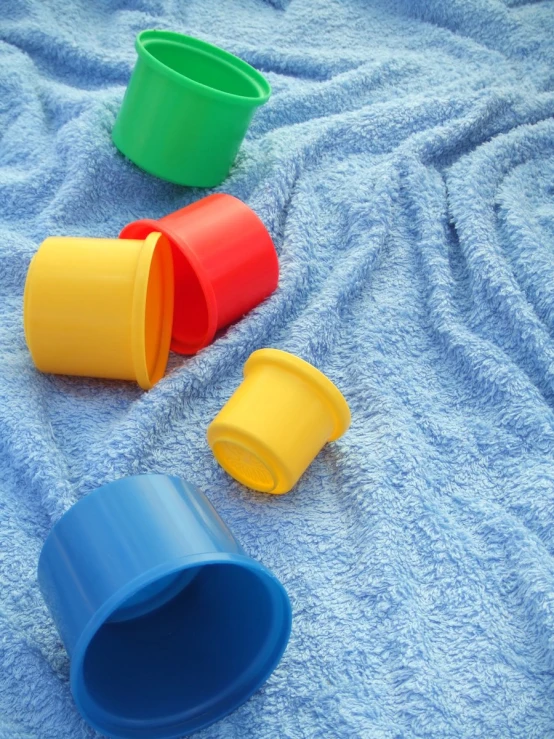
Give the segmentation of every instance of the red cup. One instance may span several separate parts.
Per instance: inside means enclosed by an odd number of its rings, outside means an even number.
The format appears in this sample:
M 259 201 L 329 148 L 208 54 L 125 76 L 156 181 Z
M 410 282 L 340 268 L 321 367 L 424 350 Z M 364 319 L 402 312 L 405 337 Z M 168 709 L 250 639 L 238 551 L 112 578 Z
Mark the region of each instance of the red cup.
M 121 232 L 119 237 L 125 239 L 143 239 L 152 232 L 163 233 L 172 244 L 175 284 L 175 298 L 171 350 L 183 354 L 193 354 L 211 343 L 217 331 L 237 320 L 271 294 L 277 286 L 279 271 L 278 258 L 271 238 L 261 219 L 245 204 L 229 194 L 214 194 L 158 220 L 144 219 L 128 224 Z

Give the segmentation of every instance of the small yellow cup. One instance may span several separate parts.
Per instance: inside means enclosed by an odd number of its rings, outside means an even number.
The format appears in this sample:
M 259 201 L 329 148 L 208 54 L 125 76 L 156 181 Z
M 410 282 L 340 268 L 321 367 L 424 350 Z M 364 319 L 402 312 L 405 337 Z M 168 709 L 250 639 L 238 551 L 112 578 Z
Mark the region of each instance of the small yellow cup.
M 170 244 L 162 234 L 152 233 L 144 240 L 132 240 L 55 237 L 44 240 L 31 262 L 26 279 L 24 299 L 24 325 L 27 344 L 36 367 L 43 372 L 127 380 L 134 380 L 145 390 L 151 388 L 164 374 L 168 358 L 173 314 L 173 267 Z
M 262 492 L 280 494 L 289 492 L 326 443 L 337 439 L 349 428 L 351 417 L 346 400 L 334 384 L 312 365 L 286 352 L 274 349 L 263 349 L 253 353 L 244 365 L 244 380 L 208 428 L 207 435 L 208 442 L 219 464 L 234 478 L 249 488 Z

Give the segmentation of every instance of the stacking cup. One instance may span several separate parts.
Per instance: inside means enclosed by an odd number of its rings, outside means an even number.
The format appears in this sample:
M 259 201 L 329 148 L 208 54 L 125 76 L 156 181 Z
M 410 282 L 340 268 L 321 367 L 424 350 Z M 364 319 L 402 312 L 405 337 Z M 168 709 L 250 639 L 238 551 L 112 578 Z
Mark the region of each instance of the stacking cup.
M 55 237 L 44 240 L 31 262 L 26 279 L 24 302 L 24 325 L 27 344 L 36 367 L 43 372 L 127 380 L 134 380 L 144 389 L 150 389 L 163 375 L 167 364 L 172 327 L 174 281 L 171 248 L 166 238 L 158 233 L 151 233 L 143 240 L 102 239 Z
M 276 289 L 279 275 L 278 258 L 271 238 L 260 218 L 245 204 L 229 194 L 214 194 L 158 220 L 143 219 L 127 225 L 120 234 L 121 239 L 142 239 L 152 232 L 161 232 L 172 243 L 175 281 L 175 302 L 171 348 L 177 353 L 193 354 L 212 342 L 216 332 L 238 319 L 261 302 Z
M 229 474 L 247 487 L 265 493 L 286 493 L 291 489 L 326 443 L 338 439 L 347 429 L 350 423 L 350 413 L 346 400 L 334 384 L 312 365 L 286 352 L 274 349 L 263 349 L 253 353 L 244 365 L 244 380 L 208 428 L 207 439 L 216 459 Z
M 286 591 L 272 573 L 247 556 L 201 491 L 178 478 L 161 475 L 146 475 L 117 480 L 92 492 L 75 504 L 54 526 L 43 547 L 38 564 L 38 583 L 70 658 L 70 685 L 76 705 L 87 722 L 105 736 L 137 739 L 168 739 L 194 732 L 222 718 L 248 699 L 271 676 L 287 644 L 291 623 L 291 610 Z
M 201 187 L 211 187 L 220 184 L 228 174 L 256 109 L 269 99 L 271 92 L 270 84 L 258 71 L 237 57 L 207 42 L 169 31 L 147 30 L 138 34 L 135 46 L 139 56 L 111 136 L 116 146 L 128 158 L 148 173 L 177 184 Z

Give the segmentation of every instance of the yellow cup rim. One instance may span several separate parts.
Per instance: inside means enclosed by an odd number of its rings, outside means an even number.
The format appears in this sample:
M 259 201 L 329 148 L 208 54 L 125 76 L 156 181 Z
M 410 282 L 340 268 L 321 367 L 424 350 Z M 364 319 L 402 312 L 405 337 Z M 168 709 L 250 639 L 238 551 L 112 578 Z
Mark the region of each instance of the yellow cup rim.
M 147 236 L 142 245 L 137 264 L 132 309 L 132 331 L 131 342 L 133 362 L 137 382 L 142 389 L 147 390 L 153 387 L 164 375 L 168 360 L 172 329 L 173 315 L 174 291 L 173 265 L 170 243 L 164 235 L 156 231 Z M 163 283 L 162 298 L 163 302 L 161 331 L 158 340 L 157 355 L 153 371 L 149 372 L 146 359 L 146 334 L 145 329 L 146 305 L 150 275 L 151 264 L 156 250 L 160 250 Z
M 329 441 L 334 441 L 343 435 L 349 427 L 351 422 L 351 413 L 346 400 L 341 392 L 330 379 L 325 376 L 321 371 L 306 361 L 294 355 L 282 350 L 271 348 L 263 348 L 252 353 L 244 366 L 244 378 L 257 367 L 264 364 L 273 364 L 300 377 L 317 392 L 332 414 L 334 425 Z

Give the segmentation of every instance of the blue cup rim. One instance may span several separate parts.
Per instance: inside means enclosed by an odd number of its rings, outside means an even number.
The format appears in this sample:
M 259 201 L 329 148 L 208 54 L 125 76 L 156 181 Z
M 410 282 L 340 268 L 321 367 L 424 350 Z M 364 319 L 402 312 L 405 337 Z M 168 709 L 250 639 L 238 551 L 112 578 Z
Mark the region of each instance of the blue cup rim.
M 137 736 L 155 738 L 180 737 L 206 727 L 230 714 L 248 700 L 267 680 L 278 664 L 286 648 L 291 631 L 292 621 L 288 596 L 282 585 L 272 573 L 259 563 L 245 555 L 223 554 L 216 557 L 212 554 L 187 557 L 178 565 L 174 562 L 164 567 L 156 568 L 136 579 L 125 590 L 125 598 L 114 597 L 95 613 L 83 631 L 73 651 L 70 668 L 70 685 L 75 702 L 81 711 L 85 713 L 88 723 L 99 732 L 104 734 L 111 723 L 113 737 L 129 737 L 129 733 L 117 734 L 118 730 L 131 731 L 136 727 L 143 730 Z M 232 701 L 226 703 L 218 710 L 217 705 L 199 715 L 188 728 L 182 729 L 182 722 L 175 722 L 174 727 L 158 718 L 129 720 L 108 712 L 89 697 L 84 686 L 83 665 L 87 650 L 94 636 L 116 610 L 138 590 L 164 577 L 193 567 L 217 565 L 225 564 L 243 567 L 264 579 L 267 585 L 271 582 L 273 590 L 277 589 L 286 602 L 283 611 L 286 622 L 274 647 L 266 658 L 263 667 L 259 666 L 260 656 L 248 672 L 258 666 L 256 678 L 251 681 L 249 689 L 238 693 Z M 148 734 L 141 733 L 147 728 L 151 729 Z M 221 704 L 223 700 L 219 696 L 217 703 Z

